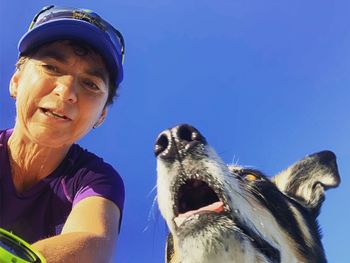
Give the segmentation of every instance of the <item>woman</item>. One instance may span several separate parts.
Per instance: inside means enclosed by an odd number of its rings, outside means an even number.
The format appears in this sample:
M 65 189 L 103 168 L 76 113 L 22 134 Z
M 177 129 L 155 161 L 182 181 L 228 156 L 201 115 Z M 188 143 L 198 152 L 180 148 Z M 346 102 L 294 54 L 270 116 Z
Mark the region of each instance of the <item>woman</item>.
M 124 50 L 124 43 L 120 33 L 95 13 L 88 10 L 51 6 L 45 8 L 36 15 L 29 30 L 19 42 L 20 57 L 10 83 L 10 94 L 16 101 L 16 120 L 14 128 L 0 132 L 0 227 L 13 232 L 29 242 L 42 253 L 48 262 L 106 262 L 110 260 L 118 235 L 124 200 L 124 186 L 121 178 L 111 166 L 95 155 L 74 143 L 92 129 L 98 127 L 104 120 L 123 76 L 122 61 Z

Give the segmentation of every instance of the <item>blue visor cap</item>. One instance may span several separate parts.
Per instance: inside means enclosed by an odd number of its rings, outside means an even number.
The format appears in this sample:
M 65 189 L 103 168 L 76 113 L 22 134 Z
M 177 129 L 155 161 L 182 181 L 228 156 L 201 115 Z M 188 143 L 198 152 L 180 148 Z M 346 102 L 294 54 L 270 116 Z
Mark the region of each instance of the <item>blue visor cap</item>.
M 116 85 L 119 85 L 123 78 L 123 65 L 125 47 L 123 38 L 121 33 L 95 13 L 89 10 L 54 6 L 50 6 L 42 9 L 34 18 L 27 32 L 23 35 L 18 44 L 18 49 L 21 54 L 26 52 L 33 48 L 37 47 L 43 44 L 58 40 L 75 40 L 84 42 L 96 50 L 103 58 L 106 63 L 109 70 L 116 77 Z

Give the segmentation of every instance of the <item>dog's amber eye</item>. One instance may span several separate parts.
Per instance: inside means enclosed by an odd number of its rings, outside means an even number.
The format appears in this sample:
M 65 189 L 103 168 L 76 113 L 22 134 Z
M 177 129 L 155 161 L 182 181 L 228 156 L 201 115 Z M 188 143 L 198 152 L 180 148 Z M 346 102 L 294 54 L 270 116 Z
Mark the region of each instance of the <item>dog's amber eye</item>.
M 242 176 L 246 181 L 252 182 L 258 180 L 258 177 L 256 175 L 249 173 L 245 174 Z

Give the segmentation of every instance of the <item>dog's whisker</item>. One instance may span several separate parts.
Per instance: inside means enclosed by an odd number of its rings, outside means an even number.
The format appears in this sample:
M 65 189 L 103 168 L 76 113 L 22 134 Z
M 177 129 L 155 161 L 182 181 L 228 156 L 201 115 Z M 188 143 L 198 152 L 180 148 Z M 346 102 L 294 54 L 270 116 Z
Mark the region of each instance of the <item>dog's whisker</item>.
M 239 158 L 237 157 L 236 161 L 235 159 L 236 157 L 235 154 L 232 158 L 231 165 L 236 166 L 238 166 L 239 162 Z
M 157 205 L 157 194 L 153 199 L 151 207 L 148 214 L 147 220 L 147 224 L 144 228 L 142 232 L 145 232 L 149 230 L 150 226 L 150 224 L 156 222 L 159 218 L 159 211 Z
M 150 191 L 147 195 L 147 197 L 152 196 L 150 195 L 154 193 L 155 191 L 156 193 L 157 187 L 157 185 L 155 185 Z
M 157 194 L 152 207 L 158 199 L 160 210 L 170 230 L 167 248 L 167 263 L 228 263 L 257 262 L 261 263 L 311 262 L 325 263 L 326 259 L 320 239 L 319 227 L 315 221 L 324 198 L 325 190 L 338 186 L 340 181 L 334 154 L 328 151 L 321 152 L 311 155 L 292 165 L 281 173 L 272 178 L 266 176 L 252 166 L 238 166 L 238 158 L 233 155 L 232 164 L 226 167 L 198 130 L 186 123 L 161 132 L 156 143 L 157 168 L 158 176 Z
M 153 200 L 152 203 L 151 208 L 148 215 L 148 221 L 152 221 L 150 220 L 155 219 L 154 214 L 153 210 L 154 212 L 154 210 L 158 210 L 157 207 L 157 195 L 156 195 Z

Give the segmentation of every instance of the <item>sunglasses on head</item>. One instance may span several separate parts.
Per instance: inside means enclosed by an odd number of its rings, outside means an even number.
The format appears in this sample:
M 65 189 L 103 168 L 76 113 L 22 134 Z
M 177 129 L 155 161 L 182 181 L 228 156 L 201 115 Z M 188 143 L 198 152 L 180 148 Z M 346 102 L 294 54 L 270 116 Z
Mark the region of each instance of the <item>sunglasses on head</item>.
M 87 9 L 72 8 L 68 8 L 51 5 L 43 8 L 34 18 L 29 27 L 29 31 L 35 27 L 48 21 L 65 18 L 81 20 L 89 23 L 94 25 L 106 34 L 107 34 L 112 43 L 119 54 L 122 64 L 124 60 L 125 46 L 123 37 L 121 33 L 111 25 L 100 17 L 99 15 L 92 11 Z

